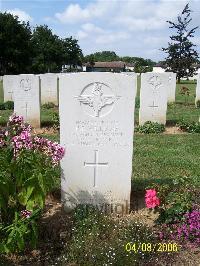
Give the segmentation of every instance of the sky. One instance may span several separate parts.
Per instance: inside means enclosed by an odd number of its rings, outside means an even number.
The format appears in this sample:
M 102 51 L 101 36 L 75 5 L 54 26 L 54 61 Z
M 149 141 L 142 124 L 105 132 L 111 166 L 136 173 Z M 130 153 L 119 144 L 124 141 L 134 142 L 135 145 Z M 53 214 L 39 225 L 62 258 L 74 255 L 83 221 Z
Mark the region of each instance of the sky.
M 166 55 L 161 50 L 162 47 L 166 47 L 170 36 L 174 31 L 170 29 L 167 20 L 176 21 L 177 15 L 181 13 L 186 3 L 189 3 L 192 13 L 192 19 L 191 26 L 200 26 L 200 0 L 120 0 L 33 0 L 0 0 L 0 10 L 8 12 L 18 16 L 20 20 L 29 21 L 33 28 L 37 25 L 48 25 L 54 33 L 63 38 L 72 36 L 78 40 L 84 55 L 100 51 L 114 51 L 120 56 L 136 56 L 151 59 L 155 61 L 159 61 L 164 59 Z M 200 27 L 196 32 L 193 41 L 197 46 L 196 49 L 200 54 Z

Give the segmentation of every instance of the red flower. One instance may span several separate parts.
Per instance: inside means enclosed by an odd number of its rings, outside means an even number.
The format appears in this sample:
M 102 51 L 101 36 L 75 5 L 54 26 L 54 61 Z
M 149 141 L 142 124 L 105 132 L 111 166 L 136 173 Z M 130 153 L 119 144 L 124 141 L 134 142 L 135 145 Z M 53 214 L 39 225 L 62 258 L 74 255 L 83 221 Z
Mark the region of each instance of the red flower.
M 157 193 L 155 189 L 148 189 L 150 190 L 146 190 L 145 199 L 146 207 L 149 208 L 155 208 L 155 207 L 160 205 L 160 201 L 158 197 L 157 198 Z

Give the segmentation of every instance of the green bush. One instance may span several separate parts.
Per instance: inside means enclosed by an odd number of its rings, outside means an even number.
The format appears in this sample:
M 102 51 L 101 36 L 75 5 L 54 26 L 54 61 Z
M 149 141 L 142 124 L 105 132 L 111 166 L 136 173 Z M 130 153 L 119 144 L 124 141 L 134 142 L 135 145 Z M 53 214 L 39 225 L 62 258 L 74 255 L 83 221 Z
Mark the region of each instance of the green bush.
M 14 102 L 12 101 L 8 101 L 4 103 L 5 109 L 6 110 L 13 110 L 14 108 Z
M 182 130 L 190 133 L 200 133 L 200 122 L 186 122 L 185 120 L 181 120 L 178 124 L 177 122 L 177 126 Z
M 51 109 L 57 106 L 53 103 L 51 102 L 49 102 L 44 104 L 43 103 L 42 108 L 47 109 Z
M 100 212 L 95 208 L 88 205 L 80 205 L 75 210 L 73 216 L 73 224 L 71 241 L 68 245 L 69 248 L 62 258 L 67 260 L 68 263 L 91 266 L 96 265 L 98 266 L 103 265 L 137 265 L 140 261 L 140 263 L 149 261 L 153 253 L 143 251 L 139 246 L 143 243 L 155 243 L 155 239 L 152 230 L 140 222 L 126 218 L 118 218 L 114 219 L 109 216 L 107 216 Z
M 0 103 L 0 110 L 13 110 L 14 108 L 14 102 L 12 101 L 8 101 L 4 103 Z
M 145 125 L 138 126 L 135 128 L 135 132 L 143 133 L 148 134 L 153 133 L 157 133 L 155 134 L 161 133 L 165 131 L 165 126 L 162 124 L 152 122 L 148 121 L 143 124 Z

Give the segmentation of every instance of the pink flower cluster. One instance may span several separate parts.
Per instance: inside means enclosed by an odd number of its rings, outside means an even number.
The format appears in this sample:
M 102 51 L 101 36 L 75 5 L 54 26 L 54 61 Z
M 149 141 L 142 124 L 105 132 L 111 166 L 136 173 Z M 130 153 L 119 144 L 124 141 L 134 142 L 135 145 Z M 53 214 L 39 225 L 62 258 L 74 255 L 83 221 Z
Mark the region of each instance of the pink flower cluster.
M 146 189 L 145 199 L 146 207 L 149 208 L 155 208 L 155 207 L 160 205 L 160 201 L 158 197 L 157 198 L 157 193 L 155 189 L 148 189 L 147 191 Z
M 31 134 L 28 128 L 27 129 L 22 131 L 19 135 L 15 136 L 12 138 L 12 142 L 14 149 L 14 156 L 17 157 L 17 156 L 22 149 L 32 149 L 33 147 L 32 141 L 31 138 Z
M 59 161 L 63 158 L 65 151 L 63 147 L 59 144 L 57 142 L 53 142 L 47 139 L 38 137 L 35 137 L 33 140 L 33 144 L 34 148 L 44 153 L 45 154 L 49 157 L 51 157 L 53 165 L 57 165 Z
M 46 156 L 51 158 L 52 163 L 54 166 L 58 164 L 61 159 L 63 158 L 65 150 L 64 149 L 61 145 L 56 142 L 53 142 L 47 139 L 38 137 L 32 137 L 31 134 L 31 126 L 27 124 L 24 123 L 23 118 L 22 116 L 16 116 L 14 113 L 9 119 L 9 121 L 7 125 L 7 131 L 4 132 L 4 134 L 0 134 L 0 147 L 2 147 L 6 142 L 6 138 L 8 143 L 10 143 L 10 141 L 14 151 L 14 158 L 17 158 L 22 150 L 33 150 L 33 152 L 39 151 L 46 155 Z
M 22 218 L 25 218 L 26 219 L 31 217 L 32 212 L 27 210 L 22 210 L 20 213 Z

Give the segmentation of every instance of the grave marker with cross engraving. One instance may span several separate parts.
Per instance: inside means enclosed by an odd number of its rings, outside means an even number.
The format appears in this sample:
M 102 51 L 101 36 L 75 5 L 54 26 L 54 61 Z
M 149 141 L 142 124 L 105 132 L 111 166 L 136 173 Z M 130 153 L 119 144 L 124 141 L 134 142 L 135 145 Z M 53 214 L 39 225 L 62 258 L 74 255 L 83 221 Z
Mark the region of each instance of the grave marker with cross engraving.
M 25 121 L 29 123 L 34 127 L 39 128 L 40 126 L 40 98 L 39 81 L 39 77 L 35 76 L 31 74 L 21 74 L 23 75 L 18 75 L 15 82 L 16 86 L 16 90 L 14 92 L 14 111 L 17 115 L 21 115 L 23 116 Z
M 169 103 L 175 102 L 176 90 L 176 73 L 170 72 L 164 72 L 166 73 L 162 73 L 165 74 L 168 78 L 168 83 L 166 84 L 167 88 L 167 99 Z
M 84 166 L 94 167 L 94 180 L 93 187 L 96 187 L 96 181 L 98 177 L 98 167 L 108 166 L 108 163 L 99 163 L 99 151 L 97 150 L 93 151 L 95 152 L 94 157 L 94 161 L 95 162 L 91 163 L 84 162 Z
M 168 76 L 164 73 L 156 73 L 151 72 L 147 73 L 143 73 L 141 76 L 141 80 L 140 101 L 139 120 L 139 124 L 142 125 L 147 121 L 156 122 L 161 124 L 165 124 L 166 122 L 167 100 L 167 92 Z
M 14 99 L 13 95 L 14 93 L 14 88 L 16 76 L 14 75 L 4 75 L 3 78 L 3 84 L 4 98 L 4 102 L 9 101 L 13 101 Z
M 78 204 L 90 204 L 97 205 L 120 204 L 125 210 L 125 206 L 129 207 L 130 201 L 131 183 L 132 161 L 134 126 L 134 104 L 136 92 L 136 75 L 129 76 L 124 74 L 104 73 L 76 73 L 78 74 L 59 75 L 59 87 L 60 91 L 59 96 L 60 132 L 60 142 L 66 149 L 66 154 L 61 162 L 62 174 L 61 184 L 62 190 L 62 199 L 66 210 L 71 210 Z

